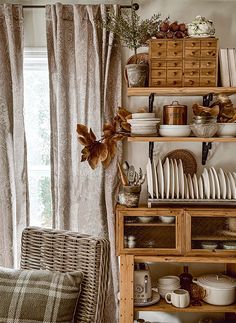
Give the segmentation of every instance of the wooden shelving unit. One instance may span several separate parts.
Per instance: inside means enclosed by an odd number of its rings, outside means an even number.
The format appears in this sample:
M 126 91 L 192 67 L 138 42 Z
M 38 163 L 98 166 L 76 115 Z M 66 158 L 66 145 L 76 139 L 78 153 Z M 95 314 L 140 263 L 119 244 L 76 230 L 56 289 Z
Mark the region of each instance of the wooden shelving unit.
M 232 142 L 236 142 L 236 137 L 229 138 L 217 137 L 208 138 L 190 137 L 150 137 L 134 136 L 132 137 L 128 137 L 128 141 L 131 142 L 225 142 L 223 143 Z
M 210 93 L 215 94 L 223 93 L 229 95 L 231 95 L 236 94 L 236 87 L 195 87 L 197 88 L 191 87 L 178 87 L 174 88 L 168 87 L 160 88 L 147 87 L 133 88 L 135 87 L 131 88 L 127 88 L 127 95 L 130 96 L 148 96 L 152 93 L 159 96 L 202 96 L 206 95 Z
M 169 312 L 173 312 L 177 313 L 179 312 L 184 313 L 182 312 L 195 313 L 203 312 L 208 313 L 220 313 L 224 312 L 226 313 L 230 313 L 235 311 L 236 305 L 235 303 L 231 305 L 225 306 L 216 306 L 207 304 L 203 302 L 201 306 L 190 306 L 186 308 L 177 308 L 171 305 L 166 303 L 162 298 L 156 305 L 140 307 L 134 307 L 134 311 L 136 312 L 143 311 L 154 311 Z

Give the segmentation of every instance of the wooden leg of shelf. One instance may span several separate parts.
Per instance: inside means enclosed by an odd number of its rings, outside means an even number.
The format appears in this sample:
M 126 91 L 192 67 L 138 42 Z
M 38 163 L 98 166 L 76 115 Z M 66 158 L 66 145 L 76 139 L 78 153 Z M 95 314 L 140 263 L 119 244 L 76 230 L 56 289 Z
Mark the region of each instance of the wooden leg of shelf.
M 134 265 L 134 256 L 132 255 L 124 255 L 120 256 L 120 323 L 133 323 L 134 319 L 134 303 L 133 299 L 134 295 L 133 289 Z

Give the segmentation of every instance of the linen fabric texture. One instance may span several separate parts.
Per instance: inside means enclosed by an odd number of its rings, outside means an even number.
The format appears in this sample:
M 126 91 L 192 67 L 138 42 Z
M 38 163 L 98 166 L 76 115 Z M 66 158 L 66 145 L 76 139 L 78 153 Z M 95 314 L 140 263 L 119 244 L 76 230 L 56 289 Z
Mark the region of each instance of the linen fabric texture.
M 17 270 L 2 268 L 0 268 L 0 293 L 1 297 L 0 308 L 0 322 L 12 323 L 16 322 L 21 323 L 36 323 L 40 322 L 49 323 L 69 323 L 73 322 L 73 319 L 79 297 L 83 275 L 80 271 L 67 273 L 53 272 L 45 270 Z
M 10 267 L 17 264 L 16 254 L 20 254 L 20 240 L 22 231 L 28 224 L 28 215 L 29 211 L 28 198 L 27 170 L 26 153 L 26 146 L 23 111 L 23 19 L 22 6 L 18 5 L 4 4 L 0 4 L 0 98 L 0 195 L 0 265 Z
M 106 304 L 104 322 L 109 323 L 118 322 L 118 301 L 117 297 L 118 287 L 118 262 L 115 252 L 115 216 L 114 212 L 115 196 L 118 182 L 117 169 L 117 162 L 121 157 L 121 147 L 119 147 L 116 157 L 106 171 L 100 166 L 93 170 L 89 167 L 88 162 L 80 163 L 82 145 L 78 141 L 76 130 L 77 123 L 85 124 L 92 128 L 98 139 L 102 136 L 103 123 L 111 121 L 117 109 L 121 104 L 121 51 L 119 46 L 114 46 L 114 39 L 113 35 L 98 27 L 97 20 L 106 15 L 108 10 L 112 8 L 117 15 L 119 6 L 93 5 L 68 5 L 57 4 L 46 6 L 47 43 L 48 49 L 50 96 L 51 139 L 51 165 L 53 217 L 55 229 L 77 230 L 81 233 L 109 238 L 111 246 L 111 276 L 109 294 Z

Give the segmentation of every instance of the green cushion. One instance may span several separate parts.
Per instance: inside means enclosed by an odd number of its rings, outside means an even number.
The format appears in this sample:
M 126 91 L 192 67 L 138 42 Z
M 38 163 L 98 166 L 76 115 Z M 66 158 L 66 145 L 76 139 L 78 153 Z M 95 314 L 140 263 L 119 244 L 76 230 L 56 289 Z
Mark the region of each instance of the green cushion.
M 7 322 L 11 323 L 15 322 L 22 323 L 35 323 L 39 322 L 50 323 L 67 323 L 72 322 L 80 292 L 80 288 L 83 275 L 82 273 L 77 271 L 68 273 L 52 272 L 45 270 L 15 270 L 0 267 L 0 322 Z

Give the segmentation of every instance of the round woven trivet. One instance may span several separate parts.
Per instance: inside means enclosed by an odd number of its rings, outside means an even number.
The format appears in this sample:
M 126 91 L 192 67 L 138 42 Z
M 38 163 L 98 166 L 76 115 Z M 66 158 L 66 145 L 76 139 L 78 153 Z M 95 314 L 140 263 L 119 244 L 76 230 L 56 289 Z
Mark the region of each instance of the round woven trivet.
M 177 150 L 170 151 L 163 159 L 163 164 L 168 156 L 169 159 L 177 159 L 175 160 L 181 159 L 183 164 L 183 168 L 184 172 L 186 175 L 189 174 L 192 176 L 196 173 L 197 173 L 197 163 L 196 159 L 194 155 L 191 151 L 183 149 L 175 149 Z
M 141 62 L 149 64 L 148 63 L 149 56 L 148 53 L 138 53 L 137 56 L 133 55 L 132 56 L 128 58 L 126 65 L 131 64 L 139 64 Z M 126 82 L 128 83 L 128 80 L 126 68 L 124 68 L 124 77 Z M 136 60 L 137 57 L 137 62 Z

